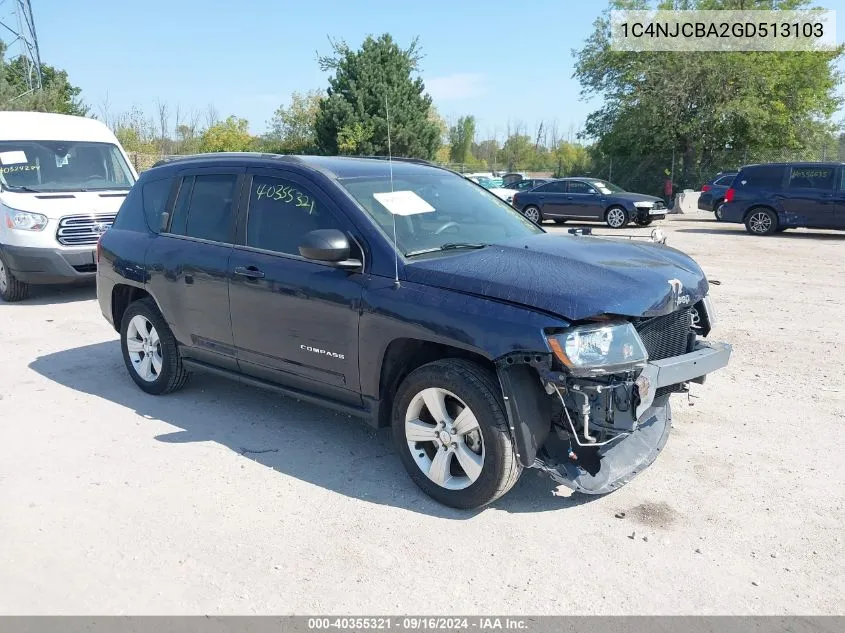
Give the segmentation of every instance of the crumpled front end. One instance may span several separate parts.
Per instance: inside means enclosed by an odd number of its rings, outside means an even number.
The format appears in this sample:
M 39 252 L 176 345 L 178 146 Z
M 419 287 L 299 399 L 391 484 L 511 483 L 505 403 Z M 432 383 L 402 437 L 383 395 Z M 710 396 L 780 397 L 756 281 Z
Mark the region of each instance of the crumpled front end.
M 621 324 L 581 328 L 582 337 L 593 337 L 585 343 L 563 335 L 549 341 L 552 353 L 545 357 L 513 355 L 499 361 L 499 372 L 520 462 L 525 466 L 538 468 L 548 473 L 556 481 L 584 494 L 603 494 L 619 488 L 652 464 L 667 442 L 671 426 L 670 394 L 689 391 L 690 382 L 703 383 L 707 374 L 727 366 L 731 352 L 730 344 L 705 341 L 713 321 L 712 307 L 706 298 L 696 304 L 659 317 L 634 319 Z M 612 363 L 584 367 L 572 362 L 579 344 L 593 354 L 598 347 L 612 358 L 616 345 L 618 353 Z M 596 334 L 595 330 L 602 327 L 615 331 L 618 340 L 609 342 L 607 332 Z M 625 353 L 633 360 L 626 366 L 623 361 Z M 643 352 L 638 361 L 637 349 Z

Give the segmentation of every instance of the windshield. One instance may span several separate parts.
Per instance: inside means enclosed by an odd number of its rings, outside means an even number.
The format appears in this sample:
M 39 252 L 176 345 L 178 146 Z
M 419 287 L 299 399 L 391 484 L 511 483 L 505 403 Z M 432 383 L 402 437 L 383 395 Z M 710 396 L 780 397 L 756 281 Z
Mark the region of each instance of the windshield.
M 64 141 L 0 141 L 0 183 L 4 189 L 41 192 L 60 191 L 79 191 L 129 189 L 134 182 L 134 178 L 122 154 L 114 144 L 104 143 Z
M 463 177 L 448 172 L 436 173 L 424 173 L 395 177 L 392 189 L 397 192 L 414 192 L 406 195 L 417 201 L 416 209 L 423 207 L 434 210 L 403 215 L 404 211 L 393 207 L 394 215 L 374 196 L 391 192 L 390 177 L 365 177 L 339 179 L 340 184 L 349 192 L 380 227 L 392 242 L 394 217 L 396 221 L 397 247 L 406 256 L 413 256 L 421 251 L 436 251 L 444 247 L 478 247 L 482 245 L 499 243 L 514 238 L 542 233 L 542 229 L 526 219 L 512 207 L 494 195 L 485 191 Z
M 590 184 L 598 189 L 601 193 L 605 194 L 616 193 L 623 193 L 626 191 L 618 186 L 614 184 L 607 181 L 599 180 L 590 180 L 589 183 Z

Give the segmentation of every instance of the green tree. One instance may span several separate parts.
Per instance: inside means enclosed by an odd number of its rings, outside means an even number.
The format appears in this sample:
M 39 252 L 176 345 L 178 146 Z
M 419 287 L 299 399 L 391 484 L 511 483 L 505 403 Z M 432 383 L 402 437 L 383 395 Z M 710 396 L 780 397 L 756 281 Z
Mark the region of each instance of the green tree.
M 0 89 L 0 108 L 7 109 L 40 111 L 85 116 L 89 115 L 89 108 L 79 97 L 81 89 L 69 83 L 67 72 L 42 63 L 41 67 L 42 81 L 42 89 L 28 94 L 27 78 L 30 74 L 31 64 L 27 57 L 21 56 L 6 62 L 3 55 L 7 46 L 0 40 L 0 72 L 3 85 Z
M 566 141 L 559 141 L 556 147 L 552 148 L 550 152 L 552 162 L 552 166 L 556 177 L 560 177 L 580 175 L 586 175 L 591 169 L 591 156 L 589 150 L 586 146 Z
M 520 134 L 514 134 L 507 138 L 500 153 L 501 160 L 507 167 L 509 171 L 526 168 L 533 152 L 534 148 L 531 138 L 529 136 Z
M 279 153 L 298 154 L 316 153 L 317 147 L 316 120 L 320 103 L 325 96 L 322 91 L 312 90 L 304 94 L 294 92 L 288 107 L 279 106 L 268 125 L 269 131 L 264 138 L 266 148 Z
M 434 157 L 441 142 L 441 133 L 436 121 L 431 118 L 431 97 L 425 93 L 422 78 L 412 76 L 419 70 L 420 50 L 416 39 L 405 50 L 399 46 L 388 33 L 377 38 L 367 37 L 359 51 L 353 50 L 343 42 L 332 42 L 333 55 L 320 58 L 321 69 L 333 71 L 326 98 L 320 102 L 316 125 L 318 147 L 323 153 L 333 154 L 343 151 L 353 151 L 361 154 L 384 155 L 388 154 L 388 123 L 386 114 L 389 108 L 391 147 L 393 155 L 429 159 Z
M 467 163 L 472 157 L 471 150 L 475 135 L 475 118 L 472 116 L 464 116 L 459 118 L 455 124 L 449 128 L 449 134 L 450 156 L 451 161 L 457 163 Z
M 842 46 L 832 51 L 794 52 L 627 52 L 610 50 L 609 16 L 605 14 L 596 21 L 594 31 L 583 48 L 576 53 L 576 72 L 584 96 L 601 98 L 603 106 L 588 116 L 584 136 L 597 139 L 596 151 L 634 169 L 623 170 L 644 184 L 657 182 L 675 157 L 676 188 L 699 184 L 702 169 L 731 154 L 732 167 L 747 157 L 762 156 L 775 150 L 799 153 L 828 138 L 833 128 L 831 118 L 841 101 L 836 92 L 840 78 L 836 65 L 843 52 Z M 656 3 L 660 9 L 791 9 L 807 7 L 805 0 L 676 0 Z M 653 3 L 643 0 L 613 0 L 610 9 L 653 8 Z M 623 178 L 620 183 L 631 187 Z
M 199 147 L 202 152 L 228 152 L 247 151 L 254 148 L 255 141 L 248 131 L 248 120 L 230 116 L 226 120 L 215 124 L 205 130 L 201 137 Z

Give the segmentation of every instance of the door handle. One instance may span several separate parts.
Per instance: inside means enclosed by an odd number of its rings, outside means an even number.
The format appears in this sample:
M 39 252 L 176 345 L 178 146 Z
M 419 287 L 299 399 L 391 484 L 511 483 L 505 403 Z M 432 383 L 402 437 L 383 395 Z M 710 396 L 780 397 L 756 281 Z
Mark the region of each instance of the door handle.
M 245 277 L 249 279 L 263 279 L 266 275 L 255 266 L 242 267 L 244 266 L 239 266 L 234 268 L 234 274 Z

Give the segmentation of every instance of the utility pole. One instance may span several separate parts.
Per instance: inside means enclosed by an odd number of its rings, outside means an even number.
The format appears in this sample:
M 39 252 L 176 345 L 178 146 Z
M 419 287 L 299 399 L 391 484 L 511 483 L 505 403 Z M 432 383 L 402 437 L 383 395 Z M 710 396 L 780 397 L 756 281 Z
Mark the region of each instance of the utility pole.
M 20 58 L 24 58 L 23 69 L 23 83 L 27 88 L 12 100 L 42 89 L 43 85 L 42 70 L 39 47 L 32 8 L 30 0 L 0 0 L 0 38 L 5 42 L 7 47 L 5 53 L 6 59 L 10 61 Z

